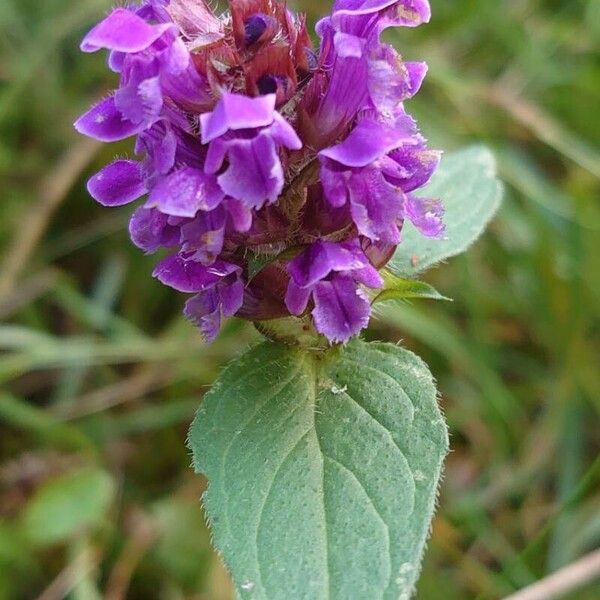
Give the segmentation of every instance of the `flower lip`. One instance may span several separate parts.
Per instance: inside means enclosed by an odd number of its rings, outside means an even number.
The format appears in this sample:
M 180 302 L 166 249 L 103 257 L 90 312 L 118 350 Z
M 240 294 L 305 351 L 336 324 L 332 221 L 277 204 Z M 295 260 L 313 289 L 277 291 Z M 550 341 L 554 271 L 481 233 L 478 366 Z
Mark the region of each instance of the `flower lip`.
M 211 267 L 207 267 L 199 263 L 186 259 L 179 254 L 175 254 L 164 258 L 154 269 L 153 276 L 165 285 L 184 293 L 196 293 L 214 286 L 222 279 L 227 276 L 241 271 L 240 267 L 223 261 L 218 261 Z
M 117 160 L 104 168 L 90 179 L 87 186 L 88 191 L 93 198 L 103 206 L 120 206 L 128 204 L 141 197 L 147 191 L 139 162 L 128 160 Z
M 229 130 L 251 129 L 270 125 L 273 121 L 276 101 L 276 94 L 270 94 L 254 98 L 234 93 L 225 92 L 217 106 L 211 113 L 205 113 L 200 116 L 202 142 L 206 144 L 225 134 Z
M 338 0 L 334 6 L 333 17 L 356 16 L 362 16 L 385 10 L 397 4 L 401 5 L 398 11 L 411 11 L 417 13 L 421 18 L 423 22 L 428 22 L 431 16 L 431 12 L 428 0 Z
M 75 122 L 74 127 L 79 133 L 100 141 L 107 142 L 119 141 L 141 132 L 143 127 L 125 119 L 115 106 L 115 100 L 114 96 L 110 96 L 95 105 Z
M 143 19 L 125 8 L 117 8 L 87 34 L 82 42 L 80 47 L 83 52 L 92 53 L 104 48 L 114 51 L 128 53 L 133 53 L 145 50 L 156 41 L 167 31 L 176 29 L 172 23 L 167 23 L 156 25 L 150 25 Z
M 153 189 L 146 204 L 146 208 L 152 208 L 156 207 L 165 214 L 178 217 L 194 217 L 199 210 L 208 211 L 215 209 L 224 198 L 224 193 L 218 186 L 214 178 L 206 174 L 201 170 L 190 167 L 185 167 L 171 173 L 159 182 Z
M 357 288 L 351 277 L 340 275 L 330 281 L 323 281 L 318 284 L 313 292 L 313 298 L 315 305 L 312 313 L 317 331 L 325 336 L 333 343 L 346 343 L 368 325 L 371 312 L 370 303 L 365 293 Z
M 369 14 L 383 10 L 399 2 L 399 0 L 338 0 L 334 6 L 333 14 L 346 15 L 346 14 L 355 15 L 364 15 Z
M 356 270 L 368 267 L 369 263 L 358 243 L 348 242 L 339 244 L 320 240 L 312 245 L 302 254 L 291 261 L 289 267 L 289 271 L 296 284 L 303 288 L 311 287 L 328 276 L 331 272 Z
M 405 142 L 412 143 L 413 138 L 400 129 L 392 127 L 370 119 L 366 119 L 361 121 L 344 141 L 336 145 L 321 151 L 319 155 L 337 162 L 348 167 L 358 168 L 366 166 L 400 146 Z

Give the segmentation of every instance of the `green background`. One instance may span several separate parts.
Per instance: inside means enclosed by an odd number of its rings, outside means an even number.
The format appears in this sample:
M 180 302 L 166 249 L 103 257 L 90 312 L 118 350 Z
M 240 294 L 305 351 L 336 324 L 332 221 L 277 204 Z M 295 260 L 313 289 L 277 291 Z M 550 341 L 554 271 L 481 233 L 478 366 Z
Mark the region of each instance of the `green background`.
M 116 83 L 101 57 L 79 54 L 78 40 L 109 6 L 107 0 L 0 0 L 0 598 L 103 598 L 228 599 L 231 595 L 227 577 L 213 553 L 198 501 L 206 482 L 192 474 L 185 437 L 197 405 L 221 366 L 259 339 L 250 326 L 232 320 L 217 343 L 207 348 L 180 314 L 184 299 L 150 278 L 153 261 L 131 246 L 125 230 L 129 209 L 106 210 L 95 205 L 85 191 L 86 178 L 114 156 L 131 152 L 131 142 L 104 147 L 78 137 L 70 126 L 77 115 Z M 452 445 L 418 595 L 425 600 L 501 598 L 597 548 L 600 542 L 600 368 L 600 153 L 600 52 L 600 3 L 596 0 L 434 0 L 431 25 L 386 33 L 407 60 L 428 60 L 431 69 L 421 94 L 407 105 L 433 145 L 450 151 L 476 141 L 488 144 L 496 153 L 507 191 L 504 206 L 485 236 L 469 253 L 431 271 L 424 277 L 454 303 L 422 301 L 387 306 L 366 337 L 398 342 L 424 357 L 435 374 L 451 432 Z M 299 4 L 315 20 L 330 4 L 306 0 Z M 591 583 L 570 598 L 598 599 L 600 586 Z

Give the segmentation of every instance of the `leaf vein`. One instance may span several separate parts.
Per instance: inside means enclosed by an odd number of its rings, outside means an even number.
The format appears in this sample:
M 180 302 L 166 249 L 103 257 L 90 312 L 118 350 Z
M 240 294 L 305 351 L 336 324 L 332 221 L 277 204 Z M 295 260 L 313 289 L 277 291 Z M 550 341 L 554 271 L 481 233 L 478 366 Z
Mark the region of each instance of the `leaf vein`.
M 371 498 L 365 487 L 358 477 L 357 474 L 338 460 L 327 454 L 323 453 L 323 456 L 328 460 L 338 465 L 343 470 L 348 473 L 363 491 L 371 507 L 384 527 L 386 538 L 387 551 L 388 557 L 390 574 L 386 583 L 385 588 L 389 586 L 392 574 L 391 555 L 391 547 L 389 526 Z
M 261 562 L 258 557 L 258 538 L 264 515 L 264 510 L 278 475 L 281 469 L 287 460 L 304 439 L 311 431 L 314 427 L 310 426 L 290 448 L 285 454 L 275 470 L 272 477 L 260 507 L 255 535 L 255 545 L 257 552 L 257 563 L 259 579 L 262 588 L 265 589 L 262 583 L 263 577 Z
M 228 489 L 224 483 L 226 480 L 226 466 L 229 454 L 238 436 L 232 436 L 226 447 L 222 455 L 220 480 L 222 483 L 221 487 L 223 495 L 225 499 L 223 514 L 223 526 L 229 531 L 231 531 L 231 525 L 228 508 L 230 504 Z M 256 408 L 248 419 L 244 423 L 240 429 L 240 435 L 244 432 L 255 417 L 265 405 L 285 390 L 288 386 L 295 378 L 300 368 L 299 366 L 298 369 L 294 370 L 289 377 L 270 393 L 258 403 Z M 268 363 L 278 362 L 275 360 Z

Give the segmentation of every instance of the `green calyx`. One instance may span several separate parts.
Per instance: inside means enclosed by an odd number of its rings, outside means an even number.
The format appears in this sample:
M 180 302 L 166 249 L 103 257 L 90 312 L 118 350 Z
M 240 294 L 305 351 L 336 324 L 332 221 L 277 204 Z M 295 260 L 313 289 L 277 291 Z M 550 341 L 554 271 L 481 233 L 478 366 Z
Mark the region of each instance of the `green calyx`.
M 254 324 L 256 328 L 263 336 L 272 341 L 278 342 L 290 346 L 296 346 L 308 350 L 318 350 L 323 351 L 331 348 L 331 345 L 327 339 L 316 331 L 311 315 L 304 315 L 306 316 L 296 317 L 292 316 L 279 319 L 264 321 L 255 321 Z

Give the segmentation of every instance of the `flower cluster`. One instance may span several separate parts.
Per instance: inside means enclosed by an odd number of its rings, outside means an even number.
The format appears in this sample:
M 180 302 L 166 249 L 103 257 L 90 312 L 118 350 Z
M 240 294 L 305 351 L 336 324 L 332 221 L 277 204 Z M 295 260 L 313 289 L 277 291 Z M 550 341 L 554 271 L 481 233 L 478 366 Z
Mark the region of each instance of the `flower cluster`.
M 414 121 L 404 110 L 404 101 L 417 93 L 427 70 L 424 63 L 404 62 L 394 49 L 380 40 L 383 29 L 395 26 L 414 27 L 430 19 L 428 0 L 336 0 L 331 14 L 316 25 L 321 47 L 314 50 L 303 17 L 295 15 L 278 0 L 229 0 L 229 12 L 217 17 L 203 0 L 147 0 L 137 7 L 117 8 L 87 34 L 80 47 L 86 52 L 108 49 L 110 68 L 120 76 L 119 88 L 76 121 L 77 131 L 107 143 L 136 135 L 135 160 L 116 160 L 89 180 L 89 193 L 104 206 L 119 206 L 146 197 L 130 219 L 132 241 L 148 254 L 170 248 L 153 273 L 162 283 L 194 296 L 186 303 L 185 314 L 198 325 L 207 340 L 215 339 L 223 317 L 235 316 L 258 321 L 311 313 L 317 331 L 333 342 L 345 342 L 368 325 L 371 309 L 368 291 L 384 285 L 379 273 L 401 241 L 401 227 L 407 218 L 426 236 L 442 235 L 442 206 L 438 200 L 418 197 L 413 193 L 427 182 L 438 165 L 440 152 L 429 150 Z

